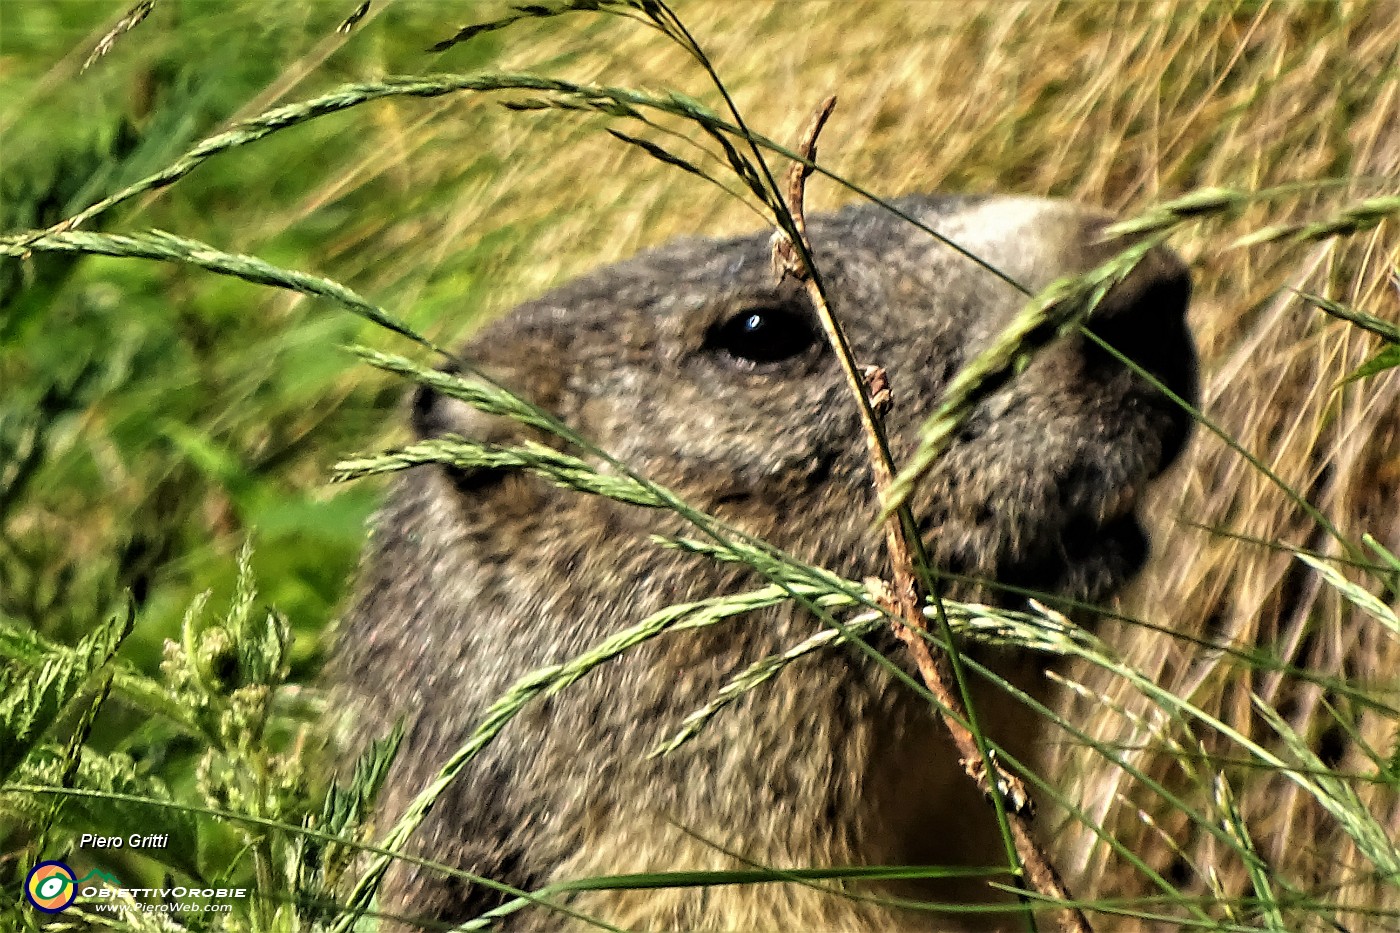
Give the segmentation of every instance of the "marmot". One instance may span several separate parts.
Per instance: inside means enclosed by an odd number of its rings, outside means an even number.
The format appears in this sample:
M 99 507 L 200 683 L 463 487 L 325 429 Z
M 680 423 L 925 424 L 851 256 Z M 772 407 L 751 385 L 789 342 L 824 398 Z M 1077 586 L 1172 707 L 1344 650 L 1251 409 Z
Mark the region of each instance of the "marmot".
M 992 809 L 964 775 L 927 704 L 854 645 L 815 653 L 744 697 L 671 755 L 646 754 L 743 667 L 799 643 L 821 624 L 795 603 L 649 642 L 522 713 L 468 768 L 421 826 L 411 851 L 527 890 L 565 879 L 651 871 L 868 865 L 1005 865 Z M 851 579 L 886 573 L 867 456 L 854 403 L 802 292 L 774 285 L 768 232 L 730 239 L 687 239 L 592 273 L 525 304 L 478 332 L 462 356 L 638 471 L 734 526 Z M 404 718 L 407 733 L 381 809 L 386 827 L 471 731 L 488 705 L 525 672 L 569 659 L 661 607 L 760 585 L 748 569 L 657 547 L 647 536 L 686 530 L 677 516 L 571 492 L 519 473 L 422 467 L 400 475 L 377 518 L 354 602 L 344 622 L 333 675 L 367 735 Z M 1180 407 L 1082 336 L 1058 341 L 977 409 L 911 501 L 931 557 L 955 574 L 1098 602 L 1139 569 L 1148 547 L 1133 511 L 1140 492 L 1181 450 L 1192 422 Z M 913 450 L 916 430 L 952 376 L 1025 304 L 1025 296 L 974 262 L 878 206 L 864 205 L 808 220 L 814 254 L 859 362 L 886 368 L 897 401 L 886 422 L 897 459 Z M 581 893 L 565 899 L 571 909 L 632 930 L 943 930 L 1013 922 L 1002 916 L 923 912 L 880 901 L 885 895 L 971 901 L 993 897 L 984 879 L 877 886 L 795 882 Z M 898 206 L 1032 290 L 1101 262 L 1122 247 L 1104 242 L 1102 215 L 1063 202 L 1017 197 L 915 196 Z M 1101 304 L 1091 328 L 1187 400 L 1195 396 L 1195 356 L 1184 315 L 1191 284 L 1181 261 L 1158 248 Z M 379 905 L 391 913 L 449 923 L 475 916 L 501 896 L 408 867 L 391 873 Z M 518 427 L 421 389 L 411 409 L 415 431 L 504 441 L 520 438 Z M 1012 699 L 990 694 L 978 705 L 991 735 L 1024 750 L 1043 725 Z M 504 921 L 510 931 L 558 930 L 572 921 L 536 906 Z M 1023 598 L 968 584 L 944 595 L 1016 605 Z

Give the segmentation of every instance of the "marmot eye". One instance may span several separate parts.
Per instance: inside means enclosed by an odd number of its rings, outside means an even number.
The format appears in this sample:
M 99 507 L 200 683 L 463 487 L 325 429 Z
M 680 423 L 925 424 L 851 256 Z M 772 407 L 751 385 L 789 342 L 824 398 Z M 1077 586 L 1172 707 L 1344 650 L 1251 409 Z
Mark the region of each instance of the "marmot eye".
M 814 323 L 808 315 L 797 310 L 780 307 L 759 307 L 746 309 L 713 326 L 708 334 L 706 343 L 709 348 L 722 352 L 735 360 L 756 365 L 776 363 L 795 357 L 811 347 L 818 339 L 819 335 Z

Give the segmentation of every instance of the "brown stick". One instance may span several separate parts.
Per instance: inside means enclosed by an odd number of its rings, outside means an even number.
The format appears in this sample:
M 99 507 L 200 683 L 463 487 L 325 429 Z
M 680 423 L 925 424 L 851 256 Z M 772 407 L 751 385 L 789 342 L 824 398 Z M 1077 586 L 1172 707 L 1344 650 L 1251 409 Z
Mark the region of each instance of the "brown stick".
M 1023 781 L 1003 769 L 965 724 L 972 721 L 963 701 L 947 654 L 930 649 L 910 544 L 904 535 L 903 508 L 888 515 L 883 528 L 894 580 L 889 592 L 893 631 L 908 649 L 924 682 L 940 707 L 940 717 L 954 742 L 963 768 L 989 798 L 1000 796 L 1011 837 L 1025 877 L 1035 891 L 1046 898 L 1068 902 L 1073 898 L 1031 830 L 1032 803 Z M 802 248 L 781 230 L 774 236 L 773 265 L 776 278 L 792 277 L 804 285 L 858 401 L 877 491 L 883 503 L 896 473 L 882 430 L 882 417 L 893 402 L 886 373 L 880 367 L 865 367 L 858 371 L 845 337 L 808 265 L 811 254 L 805 223 L 805 184 L 812 170 L 809 164 L 795 161 L 789 169 L 786 199 Z M 816 161 L 816 139 L 837 102 L 833 95 L 820 104 L 796 152 L 809 162 Z M 1059 916 L 1060 929 L 1069 933 L 1093 933 L 1081 910 L 1066 906 Z

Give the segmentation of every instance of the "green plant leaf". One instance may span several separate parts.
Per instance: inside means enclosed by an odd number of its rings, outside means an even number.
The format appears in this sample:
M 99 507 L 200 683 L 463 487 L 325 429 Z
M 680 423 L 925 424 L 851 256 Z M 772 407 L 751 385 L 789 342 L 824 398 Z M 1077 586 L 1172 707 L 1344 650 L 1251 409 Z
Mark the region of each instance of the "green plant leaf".
M 132 630 L 134 622 L 134 607 L 128 604 L 124 611 L 101 625 L 74 647 L 54 650 L 26 670 L 10 665 L 0 671 L 0 780 L 6 779 L 37 745 L 68 705 L 80 695 L 91 677 L 109 663 Z

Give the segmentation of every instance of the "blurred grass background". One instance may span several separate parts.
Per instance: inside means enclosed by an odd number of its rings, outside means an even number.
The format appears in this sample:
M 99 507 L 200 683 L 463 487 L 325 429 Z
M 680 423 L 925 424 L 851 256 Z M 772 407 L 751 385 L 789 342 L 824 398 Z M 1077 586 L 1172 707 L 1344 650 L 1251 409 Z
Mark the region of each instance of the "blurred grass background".
M 1296 300 L 1293 289 L 1316 292 L 1394 321 L 1400 319 L 1394 222 L 1346 242 L 1227 249 L 1234 237 L 1270 223 L 1328 216 L 1361 196 L 1400 191 L 1400 16 L 1394 1 L 1303 3 L 803 2 L 677 4 L 757 130 L 790 141 L 826 92 L 841 97 L 820 152 L 825 164 L 885 195 L 917 190 L 1010 191 L 1071 197 L 1126 214 L 1204 186 L 1245 189 L 1330 179 L 1173 237 L 1198 277 L 1194 324 L 1205 362 L 1205 411 L 1315 503 L 1353 540 L 1366 531 L 1400 549 L 1400 382 L 1394 374 L 1333 390 L 1375 348 L 1374 340 Z M 150 670 L 197 592 L 231 593 L 237 549 L 252 534 L 259 595 L 288 614 L 297 635 L 294 678 L 313 677 L 322 633 L 344 595 L 378 489 L 371 483 L 327 487 L 328 465 L 391 434 L 401 391 L 336 349 L 354 339 L 391 347 L 392 338 L 324 305 L 169 264 L 46 255 L 0 267 L 0 615 L 70 642 L 133 593 L 140 621 L 125 654 Z M 312 123 L 214 159 L 183 180 L 102 218 L 107 230 L 163 229 L 345 282 L 441 342 L 567 276 L 680 233 L 712 234 L 754 227 L 753 215 L 721 194 L 605 137 L 600 118 L 507 113 L 486 98 L 387 101 Z M 662 38 L 634 24 L 580 14 L 482 36 L 440 55 L 423 51 L 462 24 L 500 14 L 503 4 L 376 2 L 348 35 L 335 30 L 358 3 L 164 2 L 84 73 L 82 63 L 128 2 L 18 0 L 0 6 L 0 222 L 6 232 L 49 224 L 171 161 L 193 142 L 270 107 L 385 74 L 517 69 L 645 88 L 678 88 L 712 102 L 704 77 Z M 1267 650 L 1269 657 L 1393 694 L 1400 652 L 1282 548 L 1331 546 L 1287 497 L 1203 431 L 1156 501 L 1158 561 L 1124 605 L 1175 630 Z M 1267 669 L 1249 672 L 1167 636 L 1127 626 L 1118 634 L 1131 658 L 1192 701 L 1256 733 L 1246 690 L 1262 690 L 1339 767 L 1363 767 L 1360 747 L 1394 748 L 1394 720 Z M 1238 891 L 1241 878 L 1211 878 L 1212 853 L 1162 805 L 1084 749 L 1065 748 L 1061 770 L 1103 821 L 1184 886 Z M 1285 782 L 1242 769 L 1243 810 L 1258 822 L 1260 850 L 1288 876 L 1322 878 L 1339 899 L 1375 900 L 1374 877 L 1346 873 L 1351 850 L 1326 817 Z M 1131 696 L 1083 671 L 1095 734 L 1140 752 L 1140 765 L 1164 779 L 1196 781 Z M 1070 825 L 1060 846 L 1097 893 L 1132 892 L 1136 883 L 1089 834 Z M 1392 828 L 1400 825 L 1394 793 L 1377 786 L 1372 804 Z M 850 200 L 837 186 L 814 182 L 816 208 Z M 1206 737 L 1175 735 L 1177 745 L 1222 754 Z

